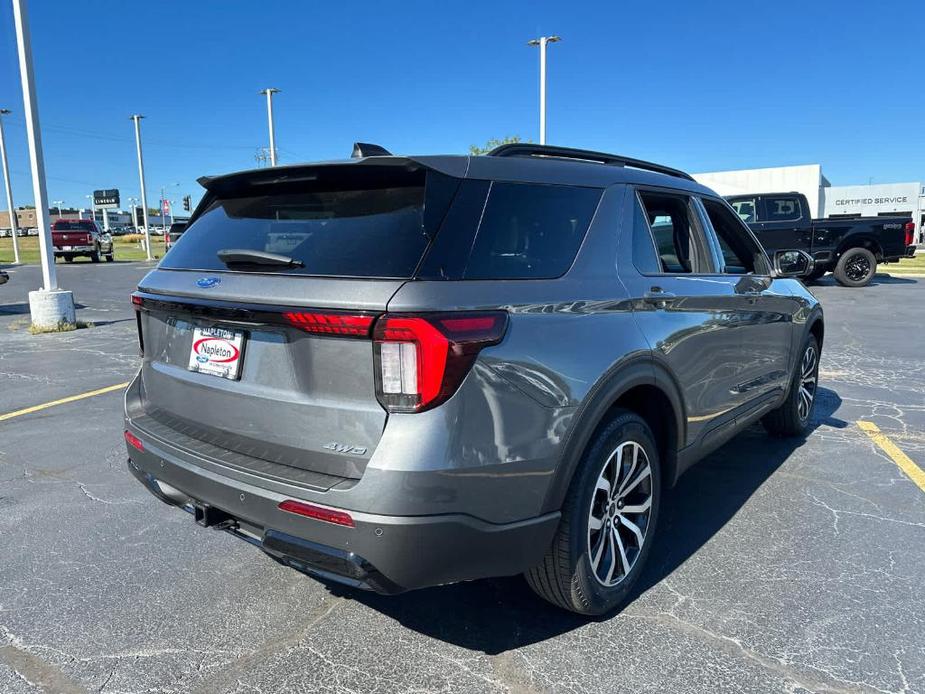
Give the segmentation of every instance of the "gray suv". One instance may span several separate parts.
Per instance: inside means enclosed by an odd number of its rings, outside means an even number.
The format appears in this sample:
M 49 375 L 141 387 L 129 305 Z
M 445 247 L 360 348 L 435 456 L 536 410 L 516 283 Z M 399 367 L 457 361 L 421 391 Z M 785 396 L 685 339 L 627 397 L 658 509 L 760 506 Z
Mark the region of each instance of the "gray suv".
M 799 435 L 807 429 L 815 397 L 824 318 L 817 300 L 793 276 L 806 273 L 811 259 L 800 251 L 779 251 L 773 264 L 728 203 L 678 170 L 598 152 L 519 144 L 500 147 L 486 156 L 393 156 L 376 146 L 358 145 L 352 160 L 254 170 L 199 180 L 207 191 L 182 238 L 133 293 L 144 363 L 125 393 L 125 428 L 130 470 L 157 498 L 191 512 L 200 525 L 234 533 L 290 567 L 335 582 L 386 593 L 522 572 L 535 592 L 560 607 L 589 615 L 607 612 L 624 601 L 648 559 L 666 491 L 691 464 L 758 419 L 775 435 Z

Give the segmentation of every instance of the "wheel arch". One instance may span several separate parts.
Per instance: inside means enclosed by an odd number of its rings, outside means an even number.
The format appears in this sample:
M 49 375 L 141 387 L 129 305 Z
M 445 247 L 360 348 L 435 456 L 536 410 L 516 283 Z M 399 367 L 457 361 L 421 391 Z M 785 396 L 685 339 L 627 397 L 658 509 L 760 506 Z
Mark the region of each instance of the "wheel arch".
M 879 263 L 883 258 L 883 253 L 882 248 L 879 242 L 874 236 L 866 234 L 848 236 L 839 246 L 836 253 L 839 258 L 846 252 L 853 248 L 865 248 L 874 254 L 875 258 Z
M 599 428 L 615 410 L 622 409 L 632 411 L 644 419 L 651 428 L 658 448 L 662 477 L 667 486 L 672 486 L 678 477 L 678 452 L 686 438 L 685 412 L 680 387 L 667 369 L 651 358 L 638 358 L 628 363 L 623 363 L 613 368 L 601 378 L 579 408 L 566 440 L 564 451 L 543 505 L 543 512 L 558 510 L 562 505 L 585 449 Z

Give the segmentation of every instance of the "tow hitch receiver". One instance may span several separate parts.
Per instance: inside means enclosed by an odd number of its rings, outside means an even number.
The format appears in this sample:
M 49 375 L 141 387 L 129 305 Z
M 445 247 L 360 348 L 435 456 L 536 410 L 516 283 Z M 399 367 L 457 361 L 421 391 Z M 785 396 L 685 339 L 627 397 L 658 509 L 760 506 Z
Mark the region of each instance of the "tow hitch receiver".
M 195 522 L 203 527 L 211 527 L 217 530 L 222 530 L 237 527 L 237 522 L 232 516 L 225 512 L 208 504 L 196 502 L 193 504 Z

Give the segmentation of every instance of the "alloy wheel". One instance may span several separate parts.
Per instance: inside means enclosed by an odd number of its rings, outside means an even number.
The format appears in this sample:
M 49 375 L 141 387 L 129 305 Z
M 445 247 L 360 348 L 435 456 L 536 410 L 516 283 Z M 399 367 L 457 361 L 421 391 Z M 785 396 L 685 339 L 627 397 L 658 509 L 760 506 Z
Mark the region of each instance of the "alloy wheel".
M 870 272 L 871 266 L 868 258 L 864 254 L 857 253 L 848 260 L 845 266 L 845 275 L 852 281 L 859 282 L 865 279 Z
M 808 418 L 812 408 L 816 392 L 817 378 L 817 366 L 818 362 L 817 353 L 815 346 L 811 344 L 807 348 L 801 361 L 800 374 L 799 397 L 797 411 L 801 421 L 805 422 Z
M 649 525 L 653 492 L 650 462 L 643 447 L 638 442 L 628 441 L 620 444 L 607 458 L 602 468 L 593 493 L 589 510 L 587 547 L 592 571 L 598 582 L 608 588 L 620 583 L 630 572 L 641 554 Z

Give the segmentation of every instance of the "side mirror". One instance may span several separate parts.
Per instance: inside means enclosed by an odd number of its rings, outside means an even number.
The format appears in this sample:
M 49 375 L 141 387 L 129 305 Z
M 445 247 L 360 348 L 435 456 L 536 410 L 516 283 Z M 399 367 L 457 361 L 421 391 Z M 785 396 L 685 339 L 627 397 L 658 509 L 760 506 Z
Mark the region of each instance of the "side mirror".
M 814 260 L 809 254 L 801 250 L 782 250 L 774 253 L 774 265 L 777 277 L 801 277 L 809 275 L 813 271 L 814 265 Z

